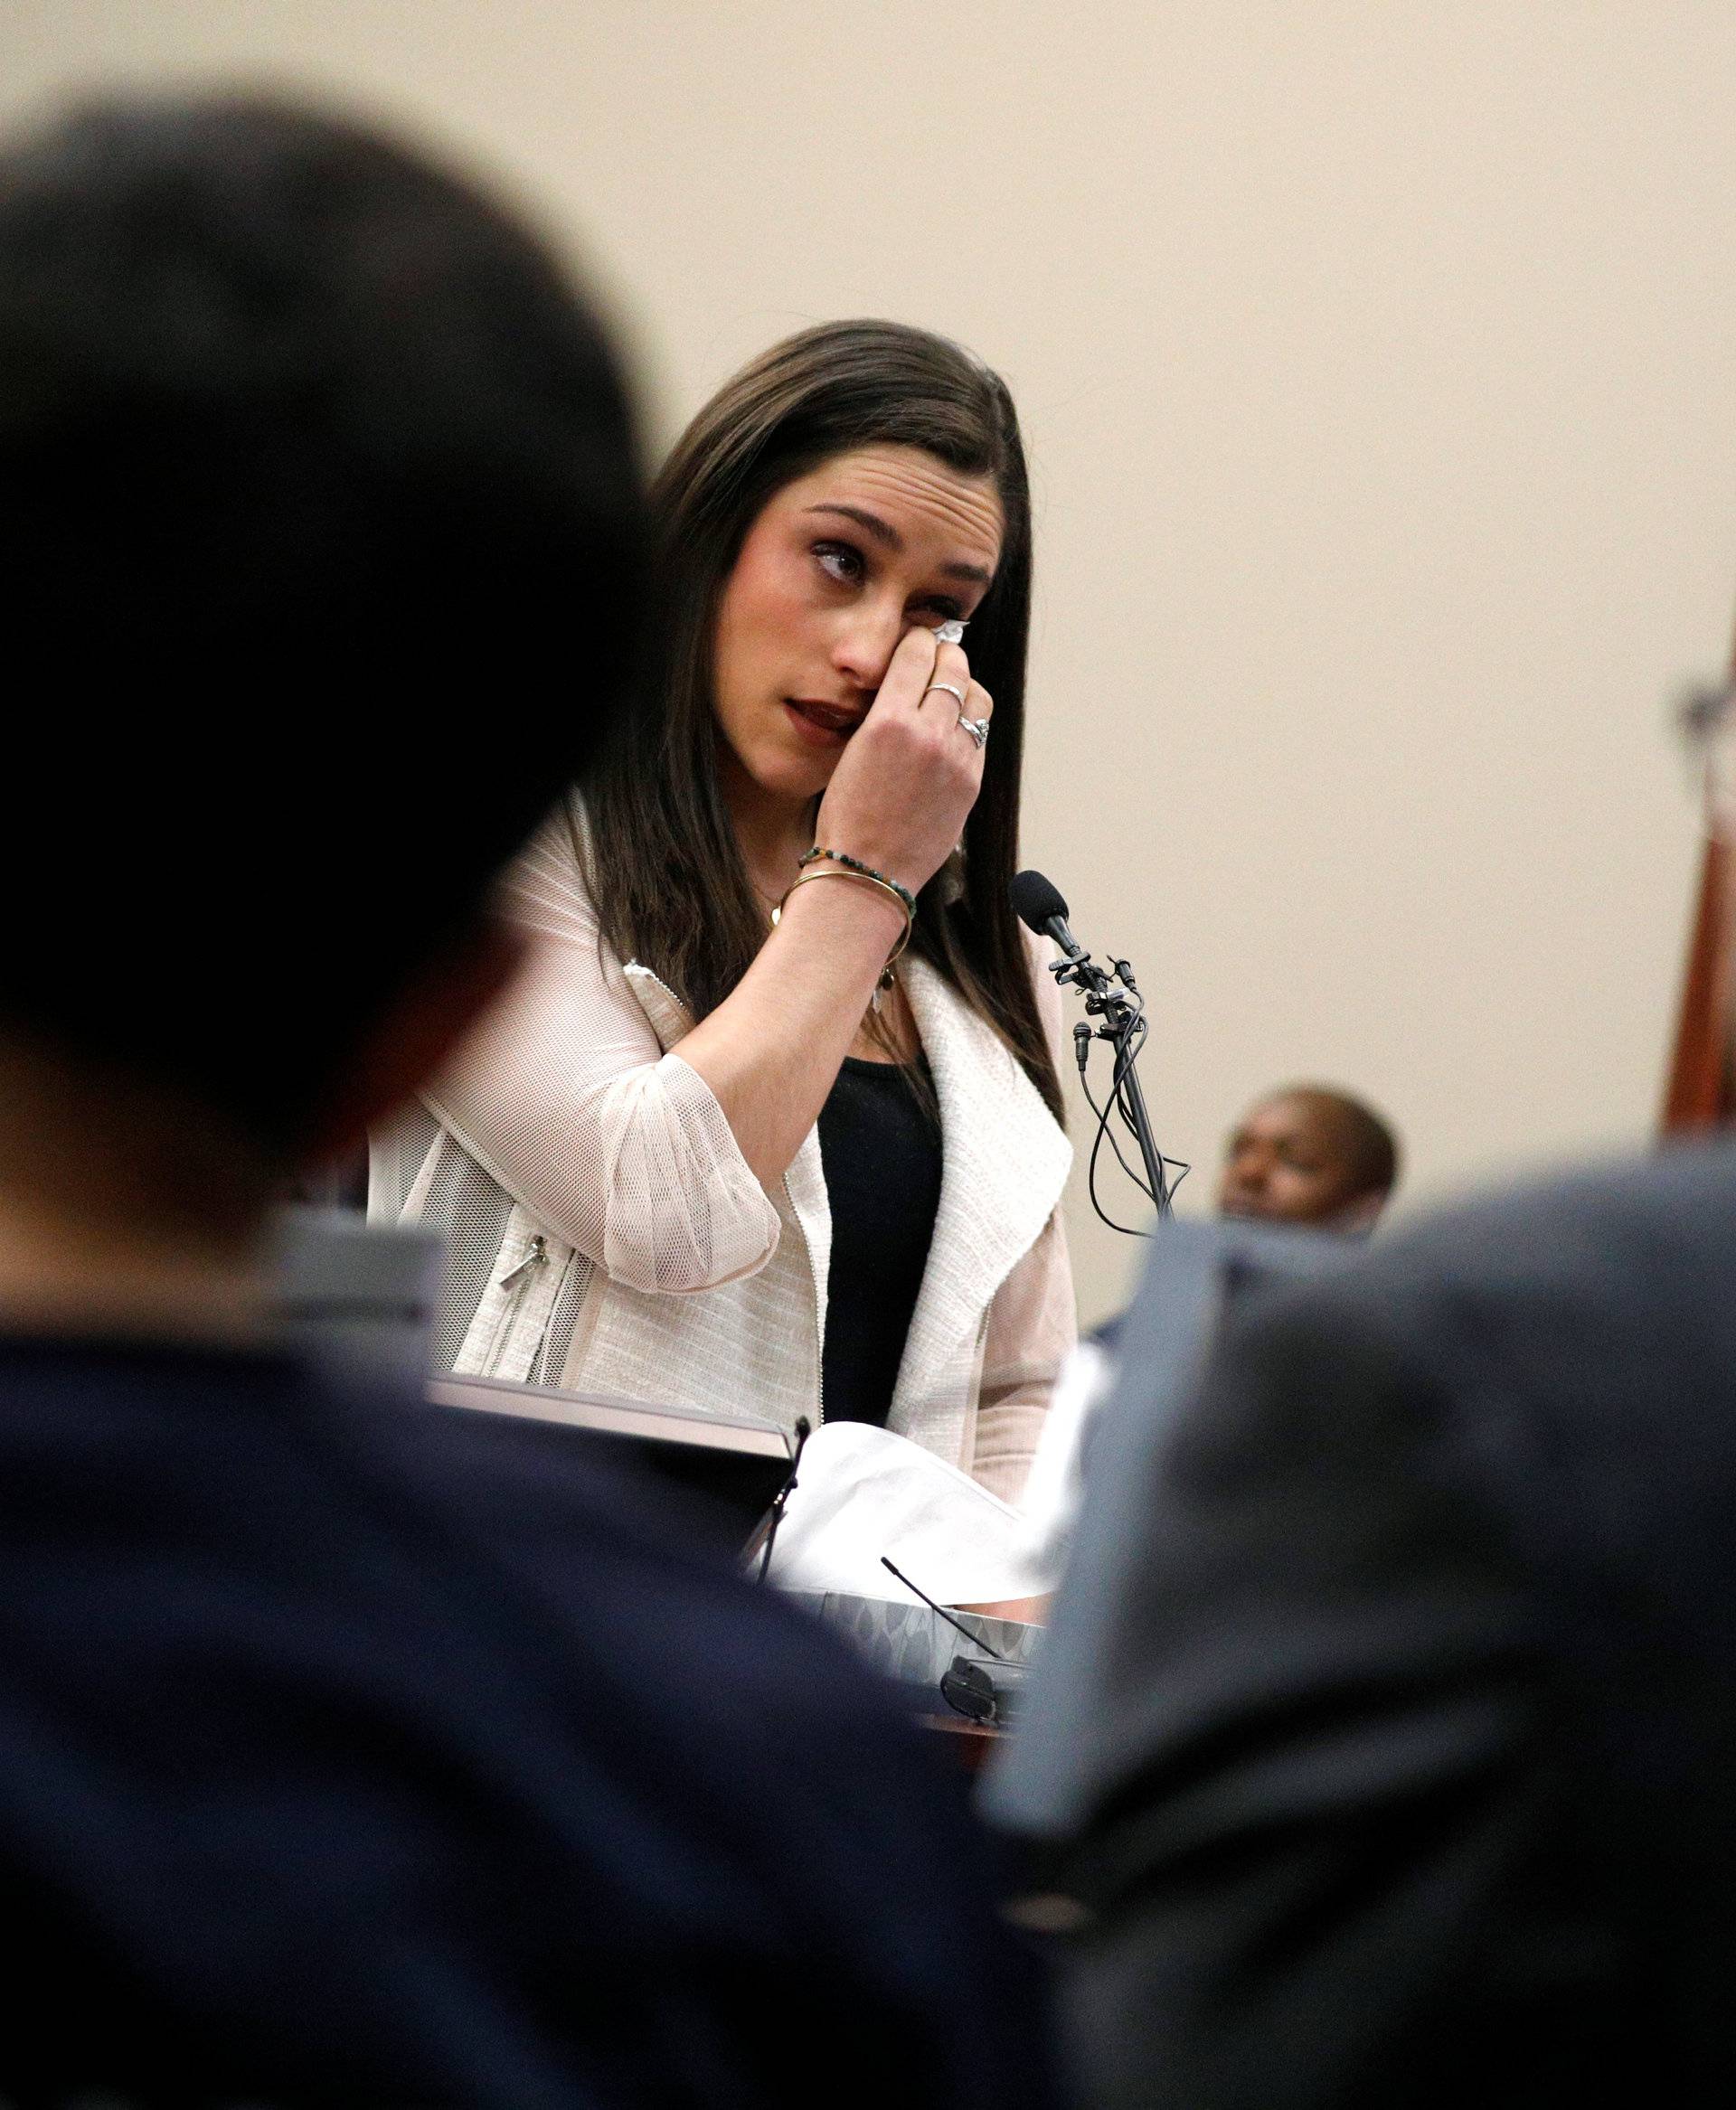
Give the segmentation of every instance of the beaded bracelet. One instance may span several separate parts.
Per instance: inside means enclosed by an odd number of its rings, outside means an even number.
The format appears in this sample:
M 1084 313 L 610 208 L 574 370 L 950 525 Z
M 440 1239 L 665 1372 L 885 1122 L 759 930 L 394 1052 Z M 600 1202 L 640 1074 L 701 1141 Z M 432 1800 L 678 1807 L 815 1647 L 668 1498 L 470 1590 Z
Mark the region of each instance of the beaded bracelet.
M 816 846 L 798 859 L 798 869 L 823 860 L 891 889 L 903 903 L 908 916 L 913 919 L 917 912 L 917 901 L 912 893 L 895 880 L 848 854 Z

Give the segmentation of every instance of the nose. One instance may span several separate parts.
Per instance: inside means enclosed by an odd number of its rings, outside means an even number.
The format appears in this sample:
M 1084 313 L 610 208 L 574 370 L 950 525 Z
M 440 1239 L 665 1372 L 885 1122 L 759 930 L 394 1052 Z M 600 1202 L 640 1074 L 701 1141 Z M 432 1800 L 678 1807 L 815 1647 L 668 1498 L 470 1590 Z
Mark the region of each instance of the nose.
M 872 692 L 880 687 L 892 655 L 910 625 L 901 606 L 857 606 L 841 618 L 832 654 L 833 667 L 854 686 Z

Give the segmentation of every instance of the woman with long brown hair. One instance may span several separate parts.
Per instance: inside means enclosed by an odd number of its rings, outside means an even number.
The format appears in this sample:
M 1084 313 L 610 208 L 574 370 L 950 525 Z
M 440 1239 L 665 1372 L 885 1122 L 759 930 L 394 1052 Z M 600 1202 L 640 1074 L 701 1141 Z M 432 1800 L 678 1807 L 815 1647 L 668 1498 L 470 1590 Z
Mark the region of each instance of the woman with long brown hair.
M 533 942 L 521 984 L 413 1119 L 375 1145 L 373 1210 L 440 1222 L 450 1248 L 440 1359 L 458 1370 L 723 1410 L 876 1421 L 922 1444 L 1016 1500 L 1074 1311 L 1058 1201 L 1069 1162 L 1052 1046 L 1059 1005 L 1012 913 L 1032 554 L 1028 484 L 1015 413 L 1004 382 L 959 346 L 903 325 L 856 321 L 815 327 L 772 349 L 722 388 L 675 446 L 655 491 L 661 541 L 653 674 L 611 748 L 515 870 L 507 908 Z

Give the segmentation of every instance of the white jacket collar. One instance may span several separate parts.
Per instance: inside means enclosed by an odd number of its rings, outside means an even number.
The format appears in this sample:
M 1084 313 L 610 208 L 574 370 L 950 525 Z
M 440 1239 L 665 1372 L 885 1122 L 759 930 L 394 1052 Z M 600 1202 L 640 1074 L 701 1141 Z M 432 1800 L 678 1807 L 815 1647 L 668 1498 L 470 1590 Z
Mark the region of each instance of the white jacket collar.
M 942 1186 L 929 1262 L 912 1320 L 898 1386 L 899 1401 L 923 1399 L 967 1335 L 974 1332 L 1000 1284 L 1041 1233 L 1060 1200 L 1071 1161 L 1071 1144 L 1012 1050 L 927 962 L 912 961 L 901 971 L 939 1101 L 944 1140 Z

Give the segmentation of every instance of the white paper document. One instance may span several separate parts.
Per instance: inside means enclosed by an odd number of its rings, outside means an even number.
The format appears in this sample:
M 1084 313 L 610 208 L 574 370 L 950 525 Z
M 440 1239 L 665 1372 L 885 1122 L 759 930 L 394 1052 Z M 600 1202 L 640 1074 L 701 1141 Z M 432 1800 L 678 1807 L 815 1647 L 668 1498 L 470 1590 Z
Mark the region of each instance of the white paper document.
M 881 1562 L 886 1555 L 931 1598 L 943 1605 L 986 1603 L 1033 1594 L 1047 1587 L 1044 1567 L 1030 1556 L 1020 1513 L 958 1470 L 904 1437 L 869 1425 L 846 1421 L 824 1425 L 807 1441 L 775 1545 L 769 1579 L 787 1590 L 897 1599 L 907 1595 Z

